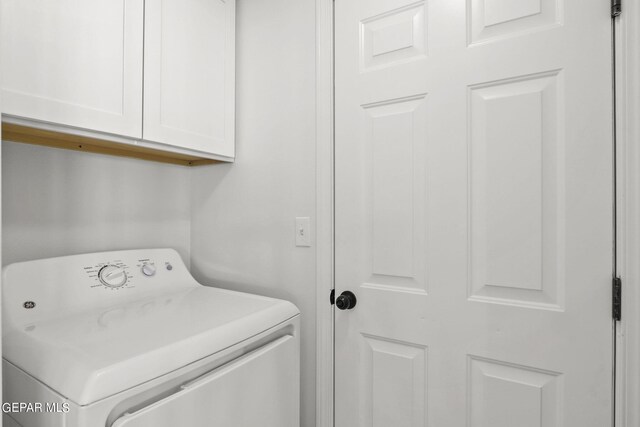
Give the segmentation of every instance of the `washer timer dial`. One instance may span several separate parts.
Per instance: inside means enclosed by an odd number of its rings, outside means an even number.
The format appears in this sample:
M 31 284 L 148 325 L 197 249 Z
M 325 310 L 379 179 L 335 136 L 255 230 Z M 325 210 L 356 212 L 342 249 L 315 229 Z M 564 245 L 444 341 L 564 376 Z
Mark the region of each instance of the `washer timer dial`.
M 98 275 L 100 282 L 104 285 L 113 288 L 118 288 L 124 285 L 127 280 L 127 276 L 125 271 L 123 267 L 118 266 L 110 264 L 104 266 L 99 270 Z

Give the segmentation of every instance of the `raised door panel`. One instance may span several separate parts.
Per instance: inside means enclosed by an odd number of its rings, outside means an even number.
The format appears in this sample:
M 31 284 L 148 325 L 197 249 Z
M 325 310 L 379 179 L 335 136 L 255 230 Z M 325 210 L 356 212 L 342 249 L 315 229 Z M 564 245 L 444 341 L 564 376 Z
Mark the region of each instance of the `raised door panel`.
M 365 115 L 364 158 L 365 178 L 362 187 L 367 211 L 365 240 L 363 254 L 367 257 L 362 286 L 372 288 L 415 292 L 422 295 L 426 292 L 425 226 L 424 213 L 426 208 L 425 185 L 425 133 L 426 97 L 421 95 L 362 106 Z
M 2 0 L 1 5 L 1 36 L 3 113 L 21 117 L 138 138 L 142 135 L 142 112 L 143 0 L 91 0 L 87 1 L 67 0 Z
M 558 70 L 533 75 L 472 86 L 469 97 L 469 152 L 471 157 L 469 162 L 470 274 L 469 296 L 471 300 L 504 303 L 562 311 L 564 305 L 563 272 L 564 212 L 563 195 L 565 169 L 562 161 L 564 147 L 558 115 L 561 110 L 562 74 Z
M 562 411 L 562 396 L 563 376 L 559 373 L 470 356 L 468 360 L 468 427 L 498 427 L 516 425 L 523 427 L 554 427 L 560 425 L 560 418 Z
M 235 41 L 235 0 L 191 0 L 183 1 L 147 0 L 145 8 L 145 36 L 144 115 L 143 136 L 145 140 L 196 150 L 228 157 L 234 157 Z
M 425 346 L 363 334 L 361 338 L 360 346 L 361 362 L 359 376 L 359 410 L 362 415 L 361 425 L 376 427 L 424 427 L 427 417 L 426 395 L 427 391 L 428 350 Z

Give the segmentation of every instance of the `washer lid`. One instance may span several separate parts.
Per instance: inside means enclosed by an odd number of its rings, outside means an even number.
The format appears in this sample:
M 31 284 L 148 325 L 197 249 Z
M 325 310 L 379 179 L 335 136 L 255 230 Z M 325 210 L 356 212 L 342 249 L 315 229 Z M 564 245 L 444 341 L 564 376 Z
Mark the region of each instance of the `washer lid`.
M 12 324 L 4 329 L 3 353 L 6 359 L 69 399 L 80 405 L 86 405 L 160 376 L 247 339 L 299 314 L 298 309 L 290 302 L 203 286 L 195 286 L 155 295 L 132 302 L 125 302 L 105 309 L 74 313 L 67 316 L 39 320 L 29 324 Z

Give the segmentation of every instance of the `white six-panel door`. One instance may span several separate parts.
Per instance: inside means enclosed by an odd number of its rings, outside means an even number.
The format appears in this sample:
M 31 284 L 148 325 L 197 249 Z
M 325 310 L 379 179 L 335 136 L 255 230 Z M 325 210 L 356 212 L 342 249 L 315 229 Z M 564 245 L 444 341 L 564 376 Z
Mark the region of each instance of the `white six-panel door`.
M 5 65 L 2 72 L 3 113 L 44 121 L 138 138 L 142 137 L 142 82 L 143 22 L 144 0 L 1 0 L 0 5 L 2 9 L 0 54 Z
M 612 213 L 611 64 L 609 2 L 605 0 L 336 0 L 336 295 L 351 289 L 359 299 L 354 310 L 336 311 L 336 427 L 602 427 L 612 425 L 612 328 L 610 301 L 612 262 Z

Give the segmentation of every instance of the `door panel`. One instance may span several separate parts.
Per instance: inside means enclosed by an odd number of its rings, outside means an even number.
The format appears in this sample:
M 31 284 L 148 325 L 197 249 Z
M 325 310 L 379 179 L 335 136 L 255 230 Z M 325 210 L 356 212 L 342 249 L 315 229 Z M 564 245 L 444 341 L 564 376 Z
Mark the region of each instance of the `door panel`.
M 426 136 L 425 122 L 426 101 L 423 95 L 362 106 L 365 117 L 365 149 L 366 189 L 365 214 L 369 232 L 364 238 L 370 240 L 365 245 L 367 260 L 370 269 L 367 286 L 386 288 L 425 291 L 426 273 L 424 258 L 425 248 L 424 230 L 425 194 L 425 157 L 424 146 L 420 143 Z
M 144 2 L 140 0 L 96 0 L 86 1 L 64 0 L 2 0 L 1 53 L 4 65 L 2 74 L 3 113 L 28 118 L 138 138 L 142 137 L 142 70 Z
M 485 427 L 540 426 L 599 427 L 611 424 L 612 336 L 610 309 L 612 218 L 610 20 L 607 2 L 585 2 L 577 0 L 478 0 L 458 1 L 355 0 L 336 3 L 336 293 L 351 289 L 359 298 L 355 309 L 336 312 L 336 426 L 448 426 Z
M 363 348 L 361 361 L 363 370 L 370 373 L 363 377 L 360 393 L 362 401 L 364 424 L 377 427 L 393 426 L 398 427 L 410 427 L 416 425 L 424 425 L 426 418 L 426 412 L 422 403 L 426 397 L 427 375 L 427 349 L 423 346 L 418 346 L 405 342 L 389 340 L 381 337 L 369 336 L 363 334 L 362 341 Z
M 562 25 L 563 0 L 520 0 L 516 2 L 509 0 L 468 0 L 468 17 L 469 29 L 468 36 L 469 44 L 481 43 L 488 40 L 511 37 L 529 32 L 542 31 Z
M 562 201 L 565 167 L 557 160 L 563 156 L 563 137 L 559 135 L 558 112 L 564 110 L 557 91 L 562 89 L 562 75 L 556 71 L 474 86 L 469 88 L 469 135 L 470 249 L 470 298 L 482 301 L 501 301 L 519 305 L 555 309 L 563 309 L 563 276 L 564 206 Z
M 470 357 L 468 366 L 469 382 L 469 426 L 503 426 L 512 425 L 516 419 L 518 427 L 558 426 L 563 425 L 561 421 L 562 397 L 560 396 L 562 383 L 561 374 L 475 357 Z

